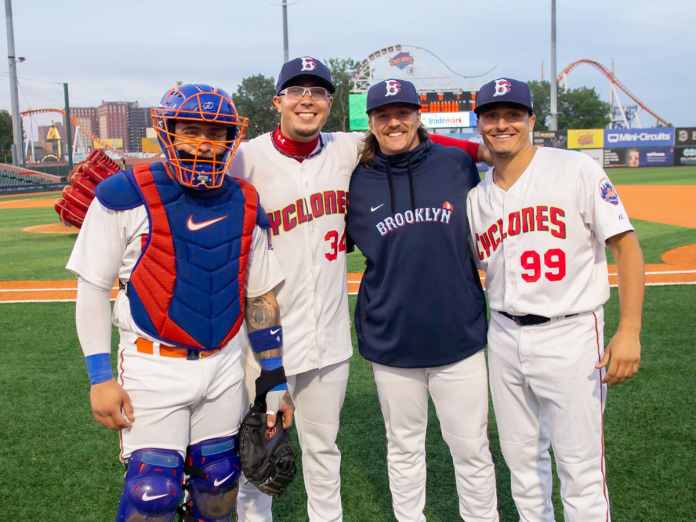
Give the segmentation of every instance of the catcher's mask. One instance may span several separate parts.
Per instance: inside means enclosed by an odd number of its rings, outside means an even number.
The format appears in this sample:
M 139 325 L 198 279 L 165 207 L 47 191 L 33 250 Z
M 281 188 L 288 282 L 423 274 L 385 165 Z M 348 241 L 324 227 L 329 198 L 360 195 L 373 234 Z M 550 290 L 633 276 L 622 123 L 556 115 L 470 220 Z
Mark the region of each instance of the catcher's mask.
M 182 186 L 202 190 L 219 188 L 223 183 L 225 175 L 231 165 L 248 123 L 247 119 L 238 115 L 234 102 L 224 90 L 201 84 L 184 84 L 172 88 L 165 93 L 159 105 L 151 110 L 153 125 L 157 133 L 159 142 L 166 159 L 167 170 Z M 213 139 L 208 136 L 176 133 L 176 122 L 196 124 L 220 126 L 227 130 L 223 137 Z M 186 144 L 191 152 L 177 150 L 177 145 Z M 203 152 L 206 148 L 213 152 Z

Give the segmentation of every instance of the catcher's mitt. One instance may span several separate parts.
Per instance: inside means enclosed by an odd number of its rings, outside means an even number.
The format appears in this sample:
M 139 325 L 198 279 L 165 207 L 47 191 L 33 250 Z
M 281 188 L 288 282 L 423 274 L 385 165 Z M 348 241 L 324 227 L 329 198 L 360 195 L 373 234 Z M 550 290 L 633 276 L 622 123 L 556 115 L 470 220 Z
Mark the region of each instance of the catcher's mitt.
M 68 178 L 69 184 L 63 190 L 62 199 L 58 200 L 54 207 L 61 221 L 65 224 L 80 228 L 88 208 L 95 196 L 96 185 L 119 170 L 119 166 L 101 150 L 94 150 L 86 160 L 75 167 Z
M 272 496 L 278 496 L 285 492 L 296 473 L 295 456 L 289 442 L 287 432 L 282 426 L 282 414 L 278 412 L 276 426 L 272 429 L 275 433 L 269 438 L 269 431 L 267 427 L 265 403 L 257 400 L 243 420 L 240 430 L 239 441 L 242 470 L 246 478 L 262 492 Z

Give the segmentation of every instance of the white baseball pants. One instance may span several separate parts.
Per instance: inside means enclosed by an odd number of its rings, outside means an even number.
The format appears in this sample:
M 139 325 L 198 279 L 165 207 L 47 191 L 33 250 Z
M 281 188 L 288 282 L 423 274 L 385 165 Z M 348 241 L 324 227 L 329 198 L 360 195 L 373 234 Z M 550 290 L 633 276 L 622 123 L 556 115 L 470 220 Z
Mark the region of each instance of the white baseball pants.
M 443 437 L 450 449 L 454 465 L 460 516 L 466 521 L 498 521 L 495 475 L 487 437 L 488 399 L 486 364 L 484 355 L 481 351 L 457 363 L 440 367 L 408 369 L 372 364 L 387 435 L 387 457 L 389 481 L 395 518 L 400 522 L 425 522 L 426 468 L 425 443 L 428 414 L 428 395 L 432 397 L 440 423 Z
M 343 517 L 340 490 L 340 471 L 341 455 L 336 443 L 341 411 L 345 396 L 349 373 L 349 359 L 326 367 L 287 377 L 289 391 L 295 405 L 295 423 L 302 452 L 303 479 L 307 496 L 307 511 L 310 522 L 328 522 L 341 521 Z M 238 521 L 243 522 L 267 522 L 272 520 L 271 497 L 261 493 L 254 486 L 242 479 L 238 499 Z M 253 364 L 247 361 L 245 378 L 250 396 L 253 396 L 253 383 L 259 371 L 254 372 Z
M 232 345 L 209 357 L 192 361 L 182 358 L 174 358 L 137 352 L 134 342 L 127 342 L 135 336 L 122 333 L 119 348 L 118 381 L 129 395 L 133 404 L 135 420 L 131 428 L 120 430 L 121 459 L 125 461 L 134 451 L 144 448 L 155 448 L 176 450 L 185 456 L 188 445 L 212 438 L 236 434 L 246 409 L 239 346 Z
M 512 494 L 522 522 L 554 522 L 554 513 L 551 501 L 552 475 L 549 447 L 552 447 L 560 480 L 565 522 L 610 521 L 604 457 L 603 430 L 603 413 L 607 387 L 600 382 L 604 372 L 594 368 L 603 353 L 603 314 L 601 308 L 596 311 L 535 326 L 521 326 L 497 312 L 492 312 L 488 336 L 491 391 L 503 455 L 511 473 Z

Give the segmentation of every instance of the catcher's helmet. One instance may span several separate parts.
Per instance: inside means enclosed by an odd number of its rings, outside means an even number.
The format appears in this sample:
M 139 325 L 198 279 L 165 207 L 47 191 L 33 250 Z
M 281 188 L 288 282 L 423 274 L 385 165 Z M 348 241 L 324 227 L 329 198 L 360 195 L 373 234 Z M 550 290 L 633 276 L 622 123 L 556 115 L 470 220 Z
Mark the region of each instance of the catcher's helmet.
M 201 84 L 185 84 L 176 86 L 167 91 L 162 98 L 159 106 L 152 109 L 152 120 L 161 146 L 170 168 L 170 172 L 181 185 L 196 189 L 207 189 L 220 188 L 248 124 L 248 119 L 239 116 L 232 99 L 224 90 Z M 227 130 L 225 140 L 176 135 L 174 124 L 179 121 L 224 126 Z M 222 148 L 225 152 L 207 157 L 201 154 L 201 144 L 207 144 L 211 147 Z M 195 149 L 195 154 L 182 153 L 176 149 L 175 142 L 186 143 Z

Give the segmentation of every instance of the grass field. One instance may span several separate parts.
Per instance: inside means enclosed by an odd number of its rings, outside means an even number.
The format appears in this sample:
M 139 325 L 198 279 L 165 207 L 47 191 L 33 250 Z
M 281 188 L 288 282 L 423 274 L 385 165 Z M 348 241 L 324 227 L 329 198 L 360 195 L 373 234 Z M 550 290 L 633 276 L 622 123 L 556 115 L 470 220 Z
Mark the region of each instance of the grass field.
M 614 184 L 618 185 L 627 184 L 646 184 L 669 185 L 679 185 L 696 184 L 696 167 L 690 166 L 685 167 L 657 168 L 626 168 L 608 169 L 607 173 Z
M 113 520 L 121 488 L 123 467 L 118 463 L 118 436 L 97 425 L 89 415 L 88 385 L 74 327 L 74 305 L 70 303 L 0 304 L 0 384 L 4 406 L 0 414 L 0 451 L 5 491 L 0 520 L 98 522 Z M 642 369 L 636 379 L 610 391 L 605 420 L 609 490 L 615 521 L 679 522 L 696 520 L 696 355 L 693 350 L 696 331 L 696 286 L 648 287 L 644 317 Z M 351 374 L 338 442 L 343 452 L 342 478 L 345 521 L 393 521 L 386 473 L 384 428 L 368 363 L 356 354 L 351 361 Z M 63 267 L 75 237 L 21 233 L 23 227 L 58 221 L 52 209 L 0 209 L 0 280 L 33 279 L 70 279 Z M 428 462 L 427 520 L 449 522 L 459 519 L 451 458 L 440 434 L 438 422 L 431 407 L 427 446 Z M 662 251 L 696 242 L 695 230 L 634 220 L 648 262 L 659 263 Z M 647 183 L 696 184 L 696 167 L 664 169 L 618 169 L 608 171 L 615 184 Z M 500 453 L 493 415 L 489 432 L 496 465 L 499 501 L 504 521 L 518 520 L 510 495 L 509 476 Z M 275 521 L 306 521 L 304 490 L 300 476 L 287 495 L 275 502 Z M 619 311 L 615 290 L 606 309 L 607 334 L 614 331 Z M 349 256 L 349 271 L 362 271 L 365 259 L 357 252 Z M 557 520 L 563 520 L 556 492 Z
M 0 329 L 3 333 L 3 363 L 0 367 L 0 384 L 4 398 L 1 418 L 0 455 L 4 470 L 3 519 L 27 521 L 112 521 L 120 491 L 122 470 L 117 460 L 118 447 L 117 436 L 93 423 L 88 409 L 88 385 L 74 330 L 74 306 L 70 303 L 1 305 Z M 693 415 L 696 386 L 693 338 L 696 310 L 683 304 L 694 301 L 694 287 L 648 288 L 643 339 L 643 366 L 636 380 L 610 391 L 606 416 L 607 464 L 613 515 L 615 521 L 693 521 L 696 501 L 693 491 L 696 465 L 696 420 Z M 344 406 L 339 444 L 343 452 L 342 479 L 346 521 L 392 521 L 385 465 L 385 437 L 372 376 L 363 358 L 353 357 L 348 395 Z M 428 437 L 428 521 L 457 521 L 457 503 L 451 461 L 431 407 Z M 497 465 L 498 492 L 504 521 L 517 521 L 509 490 L 509 477 L 500 455 L 493 418 L 490 426 L 491 445 Z M 274 504 L 276 521 L 305 521 L 303 482 L 296 480 L 289 493 Z M 607 307 L 607 331 L 612 332 L 617 319 L 615 295 Z

